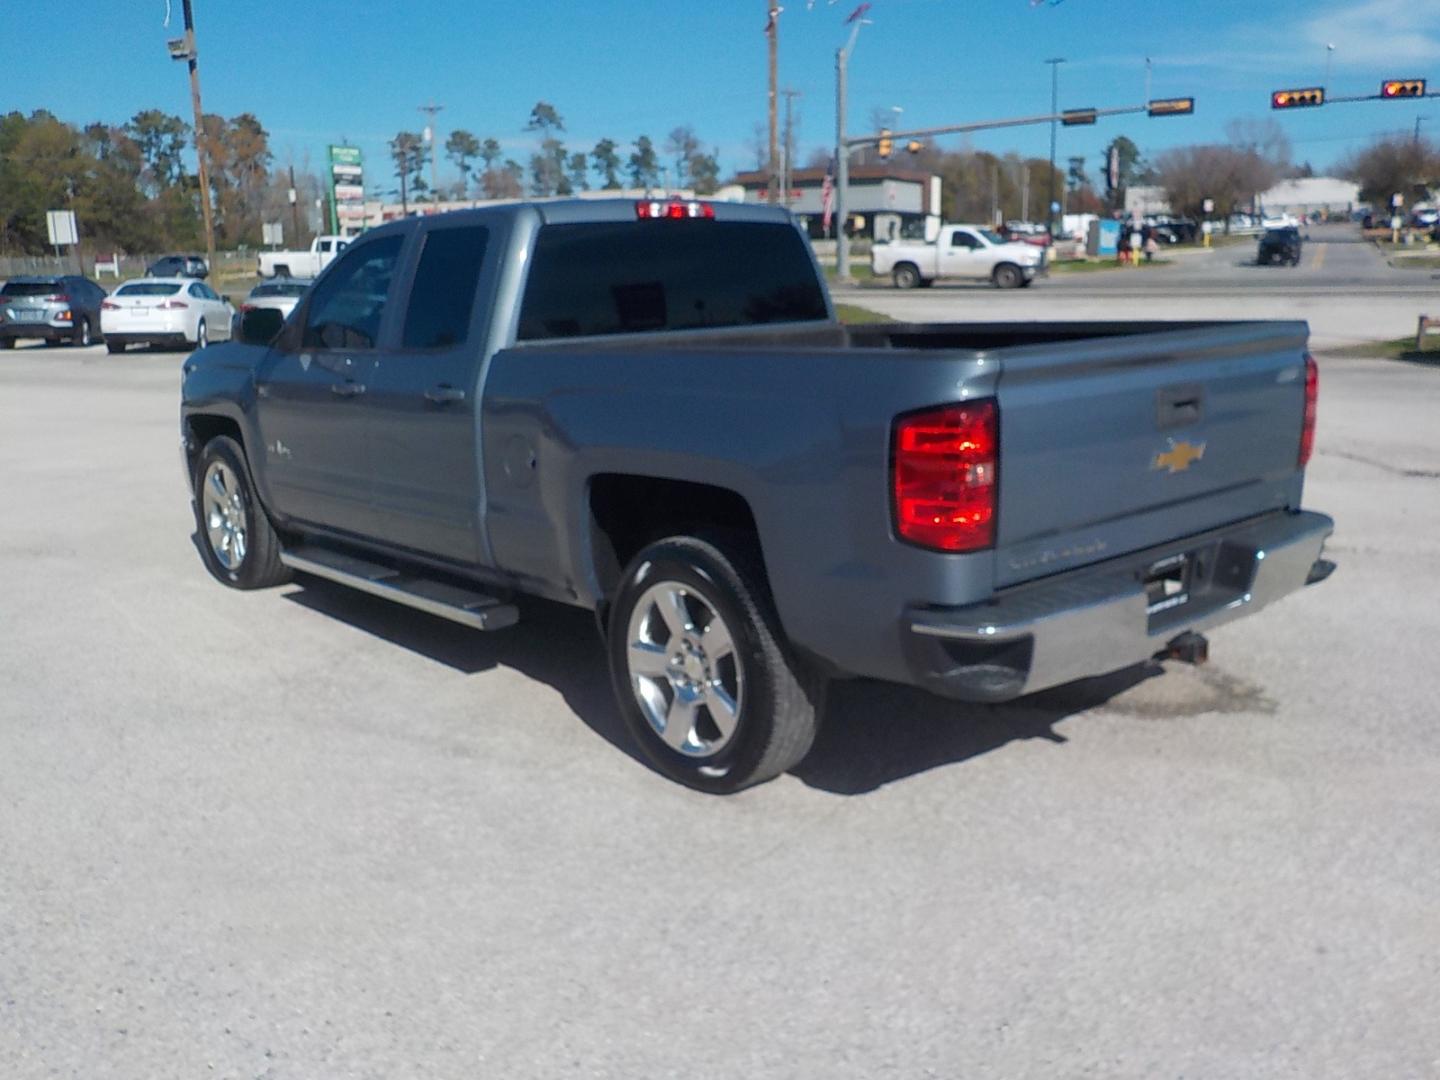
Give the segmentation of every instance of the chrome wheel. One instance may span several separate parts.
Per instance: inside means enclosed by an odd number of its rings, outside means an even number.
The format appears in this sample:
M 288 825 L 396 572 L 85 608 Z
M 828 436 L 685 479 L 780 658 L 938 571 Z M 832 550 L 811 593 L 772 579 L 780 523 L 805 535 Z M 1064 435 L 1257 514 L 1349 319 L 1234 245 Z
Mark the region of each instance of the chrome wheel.
M 207 469 L 203 478 L 201 495 L 203 518 L 211 551 L 219 563 L 229 571 L 237 571 L 244 562 L 248 549 L 248 516 L 238 479 L 229 465 L 222 461 L 213 461 Z
M 205 320 L 201 319 L 197 326 L 195 347 L 197 350 L 205 348 L 208 344 L 208 335 Z
M 735 735 L 744 703 L 744 682 L 732 635 L 713 601 L 694 587 L 664 580 L 647 588 L 632 611 L 628 628 L 626 656 L 631 688 L 639 708 L 656 735 L 672 750 L 692 758 L 710 758 L 722 751 Z

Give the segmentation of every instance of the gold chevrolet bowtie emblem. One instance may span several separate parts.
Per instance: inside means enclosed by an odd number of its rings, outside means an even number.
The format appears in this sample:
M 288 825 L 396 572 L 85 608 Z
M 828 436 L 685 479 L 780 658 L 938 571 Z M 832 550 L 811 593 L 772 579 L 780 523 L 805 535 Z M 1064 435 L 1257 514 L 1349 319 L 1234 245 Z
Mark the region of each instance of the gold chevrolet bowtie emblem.
M 1170 450 L 1156 454 L 1152 462 L 1151 468 L 1157 470 L 1163 469 L 1172 474 L 1186 470 L 1193 464 L 1203 458 L 1207 443 L 1192 444 L 1184 441 L 1178 443 L 1171 439 Z

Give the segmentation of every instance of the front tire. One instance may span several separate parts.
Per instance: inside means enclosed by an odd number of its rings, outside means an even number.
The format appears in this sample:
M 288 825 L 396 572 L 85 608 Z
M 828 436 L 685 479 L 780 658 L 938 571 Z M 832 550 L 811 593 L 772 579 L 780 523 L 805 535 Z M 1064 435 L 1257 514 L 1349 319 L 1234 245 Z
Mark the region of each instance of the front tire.
M 894 268 L 892 275 L 894 284 L 897 289 L 907 290 L 917 287 L 921 281 L 918 268 L 911 264 L 902 264 Z
M 610 610 L 606 639 L 612 679 L 626 727 L 649 762 L 663 775 L 704 793 L 727 794 L 771 779 L 799 763 L 814 743 L 823 683 L 796 660 L 784 640 L 760 571 L 737 544 L 718 545 L 695 537 L 674 536 L 648 546 L 632 560 L 623 577 Z
M 236 589 L 255 589 L 281 584 L 290 579 L 290 572 L 279 560 L 281 544 L 254 492 L 241 444 L 226 436 L 217 436 L 203 447 L 193 474 L 193 504 L 202 559 L 208 571 L 220 582 Z
M 1012 264 L 1001 264 L 994 269 L 993 276 L 993 281 L 996 287 L 1003 289 L 1010 289 L 1019 287 L 1023 282 L 1024 276 L 1020 268 Z
M 107 339 L 105 343 L 107 350 L 110 354 L 119 354 L 125 352 L 128 343 L 121 341 L 116 341 Z
M 79 347 L 89 347 L 92 343 L 92 334 L 90 321 L 86 318 L 82 317 L 76 330 L 72 338 L 72 345 Z

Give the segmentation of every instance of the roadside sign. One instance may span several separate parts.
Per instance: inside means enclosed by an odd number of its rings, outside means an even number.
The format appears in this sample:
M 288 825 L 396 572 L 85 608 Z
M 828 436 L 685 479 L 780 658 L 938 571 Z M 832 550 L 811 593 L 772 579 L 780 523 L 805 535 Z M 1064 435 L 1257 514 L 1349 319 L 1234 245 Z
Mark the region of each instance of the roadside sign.
M 1211 198 L 1205 198 L 1202 203 L 1202 209 L 1205 214 L 1214 213 L 1215 205 L 1214 200 Z
M 50 244 L 56 246 L 74 245 L 78 243 L 78 230 L 74 212 L 67 210 L 55 210 L 46 212 L 47 230 Z
M 267 245 L 278 246 L 283 243 L 283 225 L 279 222 L 267 222 L 262 224 L 262 242 Z
M 1390 205 L 1395 208 L 1401 208 L 1404 204 L 1404 197 L 1402 193 L 1396 193 L 1391 196 Z

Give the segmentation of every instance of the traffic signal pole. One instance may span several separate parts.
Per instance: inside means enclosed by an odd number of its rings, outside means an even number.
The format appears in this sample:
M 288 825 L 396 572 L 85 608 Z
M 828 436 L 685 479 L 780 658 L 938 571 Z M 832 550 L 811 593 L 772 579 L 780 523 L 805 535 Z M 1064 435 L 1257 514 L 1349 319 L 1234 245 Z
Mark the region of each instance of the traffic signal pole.
M 837 55 L 837 157 L 836 210 L 838 222 L 837 233 L 837 281 L 849 283 L 849 243 L 844 229 L 848 207 L 849 151 L 859 147 L 879 144 L 882 139 L 904 140 L 1058 122 L 1062 124 L 1092 123 L 1095 118 L 1143 113 L 1153 116 L 1170 115 L 1187 115 L 1193 112 L 1193 98 L 1156 100 L 1143 104 L 1110 108 L 1063 111 L 1046 114 L 981 121 L 964 124 L 852 136 L 845 135 L 845 99 L 847 50 L 841 49 Z

